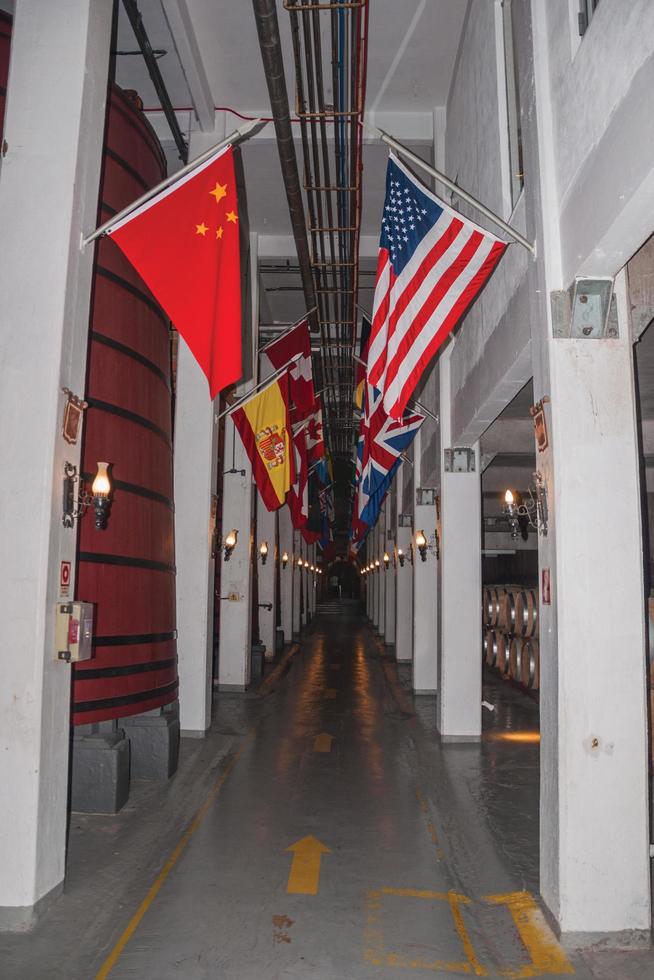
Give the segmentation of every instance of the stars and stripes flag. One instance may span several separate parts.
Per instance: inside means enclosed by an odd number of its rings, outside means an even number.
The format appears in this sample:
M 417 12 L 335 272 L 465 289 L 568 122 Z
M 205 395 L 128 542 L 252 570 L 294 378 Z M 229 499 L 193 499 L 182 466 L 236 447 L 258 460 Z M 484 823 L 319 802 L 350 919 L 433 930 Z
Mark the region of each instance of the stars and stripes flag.
M 481 290 L 507 247 L 507 243 L 486 232 L 451 208 L 420 183 L 392 153 L 388 164 L 368 360 L 368 381 L 381 391 L 385 412 L 394 418 L 400 418 L 426 366 Z

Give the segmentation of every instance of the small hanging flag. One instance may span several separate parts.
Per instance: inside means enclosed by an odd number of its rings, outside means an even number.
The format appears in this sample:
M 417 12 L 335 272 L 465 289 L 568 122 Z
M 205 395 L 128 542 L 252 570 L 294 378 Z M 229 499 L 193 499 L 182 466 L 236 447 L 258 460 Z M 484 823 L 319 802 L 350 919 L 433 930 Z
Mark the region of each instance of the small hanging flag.
M 263 502 L 269 511 L 277 509 L 285 502 L 286 495 L 292 485 L 294 474 L 289 405 L 289 382 L 287 370 L 257 394 L 232 412 L 231 417 L 239 433 L 252 465 L 254 478 Z

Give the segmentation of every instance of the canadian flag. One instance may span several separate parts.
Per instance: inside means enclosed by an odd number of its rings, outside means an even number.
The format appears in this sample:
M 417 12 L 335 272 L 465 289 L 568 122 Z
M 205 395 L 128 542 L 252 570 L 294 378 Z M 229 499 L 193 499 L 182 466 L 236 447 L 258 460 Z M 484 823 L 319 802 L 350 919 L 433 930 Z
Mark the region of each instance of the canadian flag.
M 291 418 L 293 424 L 303 422 L 313 414 L 316 399 L 313 380 L 310 339 L 308 323 L 305 318 L 280 337 L 263 348 L 260 353 L 268 359 L 273 369 L 279 370 L 296 358 L 290 369 L 290 393 L 293 406 Z
M 309 514 L 308 487 L 308 471 L 309 467 L 307 455 L 306 438 L 306 425 L 303 425 L 293 436 L 293 446 L 295 466 L 295 479 L 287 495 L 287 501 L 291 515 L 292 524 L 296 528 L 301 528 L 306 525 Z

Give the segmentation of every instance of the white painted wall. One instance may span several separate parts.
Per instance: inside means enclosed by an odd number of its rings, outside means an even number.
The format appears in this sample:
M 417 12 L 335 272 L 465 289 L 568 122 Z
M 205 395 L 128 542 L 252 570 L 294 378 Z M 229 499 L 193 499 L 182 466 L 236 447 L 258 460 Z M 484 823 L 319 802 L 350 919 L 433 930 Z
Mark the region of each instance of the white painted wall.
M 288 506 L 284 505 L 278 512 L 279 536 L 280 586 L 281 627 L 284 633 L 284 640 L 285 644 L 291 643 L 293 636 L 293 583 L 294 579 L 293 568 L 293 530 L 290 512 Z M 285 551 L 288 555 L 288 561 L 286 568 L 282 568 L 281 559 Z
M 33 905 L 61 885 L 64 875 L 68 777 L 70 666 L 54 660 L 54 606 L 59 596 L 60 560 L 75 562 L 76 531 L 61 527 L 61 497 L 64 460 L 80 466 L 80 445 L 68 446 L 61 437 L 65 385 L 79 395 L 84 393 L 93 248 L 80 249 L 81 236 L 95 227 L 103 134 L 112 6 L 109 0 L 64 0 L 57 4 L 20 4 L 15 15 L 4 136 L 8 144 L 0 181 L 0 291 L 2 306 L 0 341 L 0 442 L 4 450 L 0 479 L 0 537 L 3 555 L 0 572 L 5 650 L 0 702 L 0 817 L 0 927 L 28 926 Z
M 265 659 L 273 659 L 275 650 L 277 583 L 276 571 L 277 553 L 277 511 L 268 511 L 257 491 L 256 496 L 257 524 L 257 538 L 254 558 L 258 563 L 258 578 L 259 626 L 261 642 L 266 646 Z M 268 553 L 265 566 L 262 562 L 259 550 L 263 540 L 268 544 Z M 264 604 L 272 604 L 272 609 L 264 608 Z

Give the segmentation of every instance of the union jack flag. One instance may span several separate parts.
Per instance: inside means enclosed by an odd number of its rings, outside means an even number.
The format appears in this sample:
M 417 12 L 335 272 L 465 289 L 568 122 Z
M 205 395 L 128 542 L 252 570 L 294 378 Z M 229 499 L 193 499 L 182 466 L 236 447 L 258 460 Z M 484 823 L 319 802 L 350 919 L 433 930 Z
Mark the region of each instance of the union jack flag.
M 353 546 L 360 545 L 368 529 L 376 523 L 380 508 L 401 461 L 401 457 L 413 440 L 426 416 L 416 412 L 406 414 L 400 419 L 393 419 L 386 414 L 380 391 L 367 383 L 365 401 L 365 410 L 361 422 L 357 450 L 356 477 L 358 485 L 354 504 L 351 537 Z
M 428 363 L 479 293 L 507 247 L 507 243 L 486 232 L 451 208 L 422 185 L 392 153 L 388 165 L 368 360 L 368 381 L 381 391 L 386 412 L 394 418 L 401 418 L 408 401 Z

